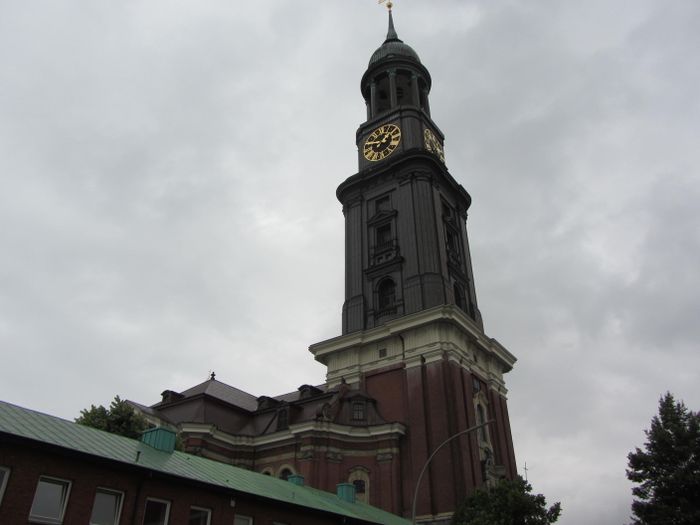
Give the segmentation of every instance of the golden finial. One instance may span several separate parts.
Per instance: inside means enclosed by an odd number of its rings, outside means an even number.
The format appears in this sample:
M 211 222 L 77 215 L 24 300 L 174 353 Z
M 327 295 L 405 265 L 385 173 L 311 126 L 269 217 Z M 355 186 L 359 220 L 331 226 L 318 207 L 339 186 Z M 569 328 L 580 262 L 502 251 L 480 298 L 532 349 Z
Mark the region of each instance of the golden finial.
M 386 2 L 386 6 L 389 11 L 391 11 L 393 6 L 393 2 L 390 0 L 378 0 L 378 4 L 382 4 Z

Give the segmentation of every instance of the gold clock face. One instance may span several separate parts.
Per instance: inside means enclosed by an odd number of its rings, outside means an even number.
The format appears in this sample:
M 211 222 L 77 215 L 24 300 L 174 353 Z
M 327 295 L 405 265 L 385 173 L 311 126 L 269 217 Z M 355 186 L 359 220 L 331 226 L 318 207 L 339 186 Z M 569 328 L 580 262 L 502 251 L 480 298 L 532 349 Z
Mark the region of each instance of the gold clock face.
M 401 139 L 401 132 L 398 126 L 391 124 L 385 124 L 372 132 L 365 141 L 363 148 L 363 153 L 365 158 L 370 161 L 379 161 L 387 157 L 397 149 Z
M 437 138 L 430 129 L 425 129 L 424 134 L 424 143 L 426 150 L 433 153 L 439 157 L 440 161 L 444 163 L 444 151 L 442 146 Z

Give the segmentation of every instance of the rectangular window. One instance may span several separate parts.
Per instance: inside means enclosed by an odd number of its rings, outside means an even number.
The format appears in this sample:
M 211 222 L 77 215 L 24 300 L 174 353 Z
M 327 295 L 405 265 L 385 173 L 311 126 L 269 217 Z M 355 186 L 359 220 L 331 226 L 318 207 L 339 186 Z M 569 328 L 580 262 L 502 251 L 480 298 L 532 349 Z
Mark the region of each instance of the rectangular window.
M 383 247 L 390 244 L 392 240 L 391 231 L 391 224 L 385 224 L 376 228 L 376 247 Z
M 363 421 L 365 418 L 365 402 L 354 402 L 352 405 L 352 419 L 358 421 Z
M 198 507 L 190 507 L 189 525 L 210 525 L 211 515 L 210 509 Z
M 148 498 L 146 502 L 143 525 L 168 525 L 170 502 L 156 499 Z
M 43 476 L 42 475 L 39 479 L 30 512 L 29 521 L 36 523 L 59 524 L 63 523 L 63 519 L 68 501 L 71 485 L 70 481 Z
M 98 488 L 95 495 L 90 521 L 90 525 L 118 525 L 121 511 L 123 497 L 123 493 L 107 489 Z
M 239 515 L 235 515 L 234 520 L 234 525 L 253 525 L 253 518 L 251 517 L 243 516 Z
M 10 473 L 10 469 L 6 467 L 0 467 L 0 504 L 2 503 L 3 497 L 9 477 Z

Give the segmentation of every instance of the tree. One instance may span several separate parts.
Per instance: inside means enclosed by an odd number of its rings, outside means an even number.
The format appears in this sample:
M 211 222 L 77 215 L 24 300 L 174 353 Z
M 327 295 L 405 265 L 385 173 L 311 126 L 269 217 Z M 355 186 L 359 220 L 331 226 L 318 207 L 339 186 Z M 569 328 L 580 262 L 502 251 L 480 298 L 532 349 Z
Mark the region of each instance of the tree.
M 115 396 L 108 409 L 101 405 L 96 407 L 94 404 L 88 409 L 81 410 L 81 416 L 75 419 L 76 423 L 81 424 L 116 434 L 132 438 L 139 438 L 142 432 L 146 429 L 148 425 L 144 417 L 136 413 L 133 409 L 126 401 L 119 398 L 119 396 Z
M 541 494 L 533 495 L 531 485 L 519 476 L 513 480 L 501 479 L 492 487 L 478 489 L 462 503 L 453 516 L 452 525 L 548 525 L 557 521 L 561 512 L 561 506 L 559 501 L 547 509 L 545 497 Z
M 651 421 L 650 429 L 644 431 L 647 438 L 643 451 L 637 448 L 628 455 L 628 463 L 627 478 L 640 485 L 631 490 L 636 499 L 632 504 L 633 524 L 644 525 L 697 525 L 700 521 L 700 413 L 694 413 L 686 408 L 683 402 L 676 402 L 672 394 L 667 392 L 659 401 L 659 413 Z

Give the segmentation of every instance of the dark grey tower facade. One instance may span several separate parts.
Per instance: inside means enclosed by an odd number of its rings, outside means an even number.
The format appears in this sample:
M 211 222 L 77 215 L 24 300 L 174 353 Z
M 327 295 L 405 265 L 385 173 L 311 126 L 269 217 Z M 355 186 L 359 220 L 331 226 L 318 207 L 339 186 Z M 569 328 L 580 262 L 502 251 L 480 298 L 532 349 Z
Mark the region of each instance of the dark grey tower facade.
M 481 327 L 481 317 L 477 305 L 469 250 L 466 221 L 471 199 L 465 189 L 454 180 L 445 166 L 443 150 L 444 136 L 430 116 L 429 95 L 431 84 L 430 75 L 413 49 L 398 38 L 390 12 L 387 39 L 373 54 L 361 81 L 361 90 L 367 106 L 367 120 L 358 128 L 356 136 L 359 159 L 359 171 L 338 186 L 337 196 L 342 204 L 346 222 L 345 299 L 343 307 L 343 334 L 369 329 L 388 320 L 444 304 L 455 304 Z
M 374 52 L 360 83 L 368 114 L 356 133 L 359 171 L 339 185 L 336 195 L 342 204 L 346 227 L 345 296 L 343 307 L 343 335 L 309 346 L 316 360 L 327 366 L 326 387 L 364 395 L 376 403 L 378 414 L 393 427 L 356 427 L 350 435 L 380 436 L 388 428 L 399 438 L 379 445 L 381 451 L 361 466 L 371 487 L 368 500 L 402 516 L 411 516 L 414 491 L 423 466 L 434 450 L 447 439 L 482 422 L 493 420 L 487 430 L 459 438 L 438 453 L 426 472 L 416 503 L 417 520 L 422 523 L 446 525 L 460 502 L 475 489 L 503 477 L 513 478 L 517 473 L 508 413 L 504 374 L 511 370 L 517 358 L 497 341 L 484 333 L 475 293 L 466 224 L 471 197 L 449 173 L 444 161 L 444 136 L 431 117 L 429 98 L 431 78 L 415 51 L 398 38 L 390 12 L 388 34 L 382 45 Z M 358 466 L 359 456 L 347 455 Z

